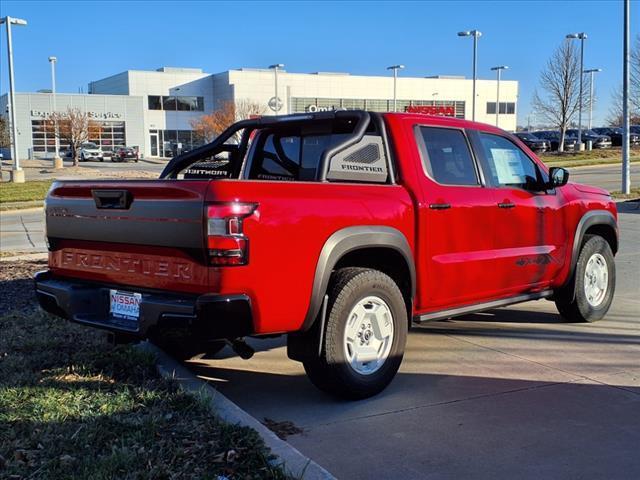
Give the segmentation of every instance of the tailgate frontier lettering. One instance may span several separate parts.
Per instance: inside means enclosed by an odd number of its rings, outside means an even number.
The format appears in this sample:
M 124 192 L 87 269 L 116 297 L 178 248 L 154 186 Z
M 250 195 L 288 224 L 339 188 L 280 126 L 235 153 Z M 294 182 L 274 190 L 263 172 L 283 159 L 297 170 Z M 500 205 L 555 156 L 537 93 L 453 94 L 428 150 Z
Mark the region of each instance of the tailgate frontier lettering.
M 68 250 L 64 250 L 57 258 L 60 268 L 71 268 L 75 270 L 81 270 L 90 271 L 94 270 L 135 273 L 149 276 L 173 278 L 179 280 L 187 281 L 193 279 L 193 264 L 171 260 L 157 260 L 146 258 L 136 258 L 130 255 L 109 254 Z

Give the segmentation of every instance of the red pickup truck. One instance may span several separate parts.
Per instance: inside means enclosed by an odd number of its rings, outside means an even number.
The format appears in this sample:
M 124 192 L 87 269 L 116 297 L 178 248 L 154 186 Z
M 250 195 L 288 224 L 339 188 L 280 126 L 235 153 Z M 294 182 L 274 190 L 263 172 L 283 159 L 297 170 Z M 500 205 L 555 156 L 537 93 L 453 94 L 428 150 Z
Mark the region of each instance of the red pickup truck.
M 302 362 L 313 384 L 339 397 L 362 398 L 378 393 L 392 380 L 401 362 L 410 324 L 436 320 L 535 299 L 552 299 L 566 321 L 594 321 L 603 317 L 611 304 L 615 285 L 614 255 L 618 249 L 617 212 L 607 191 L 569 182 L 566 169 L 546 167 L 517 137 L 493 127 L 452 118 L 413 114 L 336 111 L 262 118 L 237 122 L 212 143 L 170 160 L 159 180 L 101 181 L 60 181 L 53 184 L 46 200 L 49 269 L 36 276 L 36 291 L 42 308 L 70 320 L 114 332 L 119 340 L 152 338 L 164 345 L 214 352 L 227 342 L 246 358 L 252 353 L 243 337 L 287 334 L 288 357 Z

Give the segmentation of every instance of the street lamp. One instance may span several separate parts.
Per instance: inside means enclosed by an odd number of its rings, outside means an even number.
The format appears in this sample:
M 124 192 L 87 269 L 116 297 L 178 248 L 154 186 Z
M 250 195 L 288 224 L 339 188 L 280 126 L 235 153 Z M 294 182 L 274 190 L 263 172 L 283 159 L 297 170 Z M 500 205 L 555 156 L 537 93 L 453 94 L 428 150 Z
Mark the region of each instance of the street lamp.
M 510 68 L 504 65 L 502 66 L 491 67 L 491 71 L 497 71 L 497 85 L 496 106 L 496 127 L 500 126 L 499 125 L 499 120 L 500 92 L 501 71 Z
M 470 31 L 464 31 L 458 32 L 458 36 L 462 37 L 466 37 L 473 36 L 473 82 L 472 115 L 472 120 L 475 121 L 476 107 L 476 91 L 477 69 L 477 47 L 478 39 L 483 33 L 475 29 Z
M 623 194 L 629 194 L 631 186 L 630 181 L 630 117 L 629 106 L 630 68 L 630 54 L 629 50 L 630 40 L 630 0 L 624 0 L 623 5 L 623 106 L 623 125 L 622 154 L 622 181 L 621 190 Z
M 58 169 L 63 167 L 62 160 L 59 155 L 59 141 L 58 122 L 56 113 L 57 109 L 56 100 L 56 86 L 55 69 L 55 65 L 57 61 L 57 57 L 53 56 L 49 56 L 48 60 L 51 66 L 52 90 L 52 98 L 54 117 L 54 125 L 55 147 L 55 151 L 53 161 L 54 165 L 54 169 Z
M 584 58 L 584 41 L 588 38 L 586 33 L 581 32 L 579 33 L 575 33 L 567 34 L 566 38 L 571 40 L 575 39 L 579 39 L 581 41 L 580 54 L 580 69 L 579 92 L 579 108 L 578 131 L 578 149 L 581 150 L 582 146 L 582 113 L 583 81 L 583 72 L 584 68 L 583 64 Z
M 396 65 L 394 65 L 387 67 L 387 70 L 393 70 L 393 112 L 397 112 L 397 71 L 405 68 L 405 66 L 400 64 Z
M 26 20 L 6 16 L 0 19 L 0 24 L 6 24 L 7 36 L 8 65 L 9 75 L 9 102 L 11 106 L 12 142 L 12 148 L 13 168 L 11 172 L 11 181 L 15 183 L 24 183 L 24 172 L 20 167 L 18 155 L 18 138 L 17 125 L 15 112 L 16 110 L 15 96 L 14 79 L 11 25 L 26 26 L 27 24 Z
M 590 74 L 590 85 L 589 108 L 589 116 L 588 129 L 590 130 L 592 127 L 593 100 L 594 90 L 594 74 L 602 71 L 602 69 L 596 68 L 592 69 L 587 69 L 582 72 Z
M 278 96 L 278 70 L 284 68 L 284 64 L 274 64 L 269 66 L 269 69 L 274 69 L 274 80 L 275 94 L 273 98 L 269 100 L 269 106 L 275 113 L 279 112 L 282 107 L 282 102 Z

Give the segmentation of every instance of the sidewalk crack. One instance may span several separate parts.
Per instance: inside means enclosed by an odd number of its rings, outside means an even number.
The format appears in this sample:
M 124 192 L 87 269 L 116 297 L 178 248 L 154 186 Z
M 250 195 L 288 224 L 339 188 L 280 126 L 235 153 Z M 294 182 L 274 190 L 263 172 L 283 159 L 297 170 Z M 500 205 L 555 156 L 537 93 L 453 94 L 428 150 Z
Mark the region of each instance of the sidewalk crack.
M 31 247 L 34 247 L 35 249 L 35 244 L 32 239 L 26 226 L 23 219 L 23 218 L 22 214 L 20 217 L 20 221 L 25 232 L 27 239 L 31 245 Z

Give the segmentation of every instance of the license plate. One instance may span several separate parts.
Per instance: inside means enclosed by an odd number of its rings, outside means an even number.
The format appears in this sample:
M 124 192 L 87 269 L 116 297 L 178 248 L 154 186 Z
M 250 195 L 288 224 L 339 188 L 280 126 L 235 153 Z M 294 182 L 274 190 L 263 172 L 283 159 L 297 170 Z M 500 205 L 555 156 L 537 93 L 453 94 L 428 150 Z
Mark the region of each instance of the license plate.
M 140 293 L 125 292 L 111 289 L 110 292 L 110 313 L 113 317 L 122 319 L 138 321 L 139 313 L 141 297 Z

